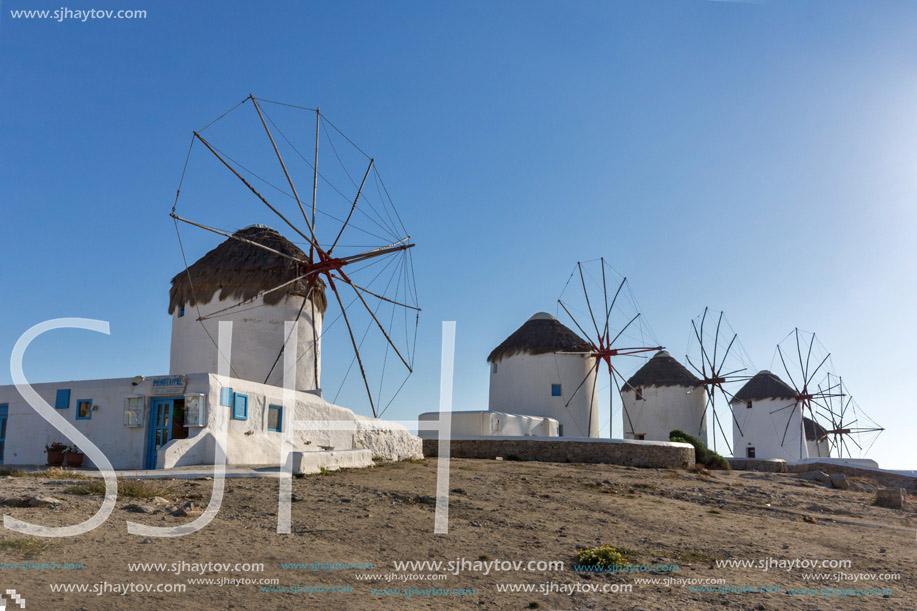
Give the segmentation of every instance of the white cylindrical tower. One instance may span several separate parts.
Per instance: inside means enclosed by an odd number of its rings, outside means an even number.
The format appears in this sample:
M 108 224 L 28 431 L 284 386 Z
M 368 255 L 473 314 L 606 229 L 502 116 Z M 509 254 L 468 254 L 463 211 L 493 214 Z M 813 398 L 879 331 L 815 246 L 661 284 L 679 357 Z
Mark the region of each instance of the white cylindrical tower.
M 623 428 L 625 439 L 668 441 L 670 432 L 674 430 L 681 430 L 707 443 L 706 406 L 706 391 L 700 380 L 666 351 L 659 351 L 640 368 L 621 388 Z
M 731 405 L 735 418 L 733 429 L 733 450 L 736 458 L 783 459 L 791 462 L 808 458 L 808 449 L 805 441 L 802 409 L 795 390 L 770 371 L 765 370 L 758 373 L 734 395 Z
M 803 418 L 808 458 L 826 458 L 830 457 L 830 446 L 828 438 L 828 431 L 821 425 L 812 419 L 804 416 Z
M 172 316 L 172 332 L 170 374 L 217 373 L 217 342 L 219 321 L 233 321 L 233 337 L 230 361 L 232 377 L 278 386 L 283 384 L 283 347 L 286 341 L 285 321 L 297 321 L 298 364 L 295 378 L 297 391 L 320 392 L 322 317 L 326 306 L 324 284 L 319 280 L 311 287 L 308 280 L 300 280 L 276 290 L 271 290 L 301 275 L 296 263 L 258 247 L 230 238 L 205 255 L 186 270 L 179 273 L 172 279 L 169 312 Z M 273 229 L 252 225 L 233 234 L 306 261 L 307 255 Z
M 491 370 L 490 376 L 489 409 L 496 412 L 554 418 L 560 423 L 562 437 L 598 437 L 598 410 L 595 363 L 591 356 L 592 346 L 550 314 L 542 312 L 536 314 L 492 351 L 488 358 Z

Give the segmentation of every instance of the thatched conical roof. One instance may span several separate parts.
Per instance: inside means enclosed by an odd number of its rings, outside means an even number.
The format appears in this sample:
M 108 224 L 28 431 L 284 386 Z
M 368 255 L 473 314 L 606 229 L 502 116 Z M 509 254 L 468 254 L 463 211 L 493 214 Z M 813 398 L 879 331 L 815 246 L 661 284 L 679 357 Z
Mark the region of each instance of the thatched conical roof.
M 662 350 L 658 352 L 641 367 L 626 383 L 626 388 L 657 387 L 675 386 L 698 387 L 702 385 L 701 381 L 666 351 Z
M 518 354 L 538 355 L 561 352 L 572 352 L 587 353 L 592 352 L 592 346 L 567 327 L 561 323 L 553 316 L 543 311 L 533 316 L 491 352 L 486 361 L 493 363 Z
M 751 401 L 767 399 L 796 399 L 797 395 L 796 391 L 782 380 L 778 376 L 767 370 L 763 370 L 757 374 L 742 387 L 734 396 L 733 401 Z
M 232 238 L 228 238 L 189 267 L 175 275 L 171 282 L 169 313 L 173 313 L 178 306 L 210 303 L 217 291 L 219 300 L 229 299 L 243 301 L 254 297 L 263 291 L 276 287 L 301 275 L 296 263 L 265 250 Z M 255 225 L 236 231 L 235 235 L 269 247 L 285 254 L 307 260 L 307 254 L 272 228 L 261 225 Z M 300 280 L 281 289 L 264 295 L 263 300 L 266 305 L 275 305 L 290 295 L 307 296 L 309 289 L 307 280 Z M 324 312 L 326 304 L 324 284 L 320 279 L 315 290 L 314 302 L 319 311 Z

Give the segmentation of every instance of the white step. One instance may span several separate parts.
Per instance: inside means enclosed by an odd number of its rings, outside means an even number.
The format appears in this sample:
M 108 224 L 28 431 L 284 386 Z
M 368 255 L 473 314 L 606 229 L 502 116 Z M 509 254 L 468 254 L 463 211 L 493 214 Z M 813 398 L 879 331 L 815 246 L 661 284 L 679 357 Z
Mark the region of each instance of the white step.
M 363 468 L 373 466 L 373 455 L 370 450 L 362 449 L 352 449 L 348 450 L 334 450 L 310 452 L 291 452 L 292 468 L 292 474 L 313 474 L 318 473 L 323 469 L 330 471 L 346 468 Z

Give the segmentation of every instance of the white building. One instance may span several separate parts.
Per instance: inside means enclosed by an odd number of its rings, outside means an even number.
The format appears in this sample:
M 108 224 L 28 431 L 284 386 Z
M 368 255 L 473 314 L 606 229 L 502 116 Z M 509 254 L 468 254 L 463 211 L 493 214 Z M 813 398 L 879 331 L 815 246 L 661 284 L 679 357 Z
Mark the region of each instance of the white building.
M 476 411 L 457 411 L 449 412 L 451 423 L 450 434 L 452 438 L 501 437 L 559 437 L 559 423 L 556 419 L 536 416 L 529 416 L 499 412 L 478 410 Z M 439 439 L 440 432 L 431 427 L 437 427 L 440 420 L 440 412 L 428 412 L 418 415 L 419 429 L 418 434 L 423 439 Z M 425 423 L 431 428 L 424 427 Z
M 490 364 L 489 411 L 511 414 L 552 418 L 559 422 L 559 435 L 571 437 L 599 437 L 595 360 L 591 356 L 592 346 L 548 313 L 537 313 L 492 351 L 487 360 Z
M 169 312 L 172 316 L 172 335 L 169 374 L 216 371 L 217 357 L 214 340 L 219 321 L 233 321 L 233 338 L 231 368 L 234 377 L 275 386 L 282 385 L 281 350 L 284 345 L 284 322 L 297 320 L 301 323 L 298 338 L 299 366 L 297 370 L 296 390 L 320 392 L 320 340 L 323 314 L 326 307 L 324 283 L 315 275 L 315 284 L 300 280 L 280 290 L 263 293 L 301 275 L 296 263 L 259 248 L 232 239 L 228 239 L 172 279 Z M 256 225 L 238 231 L 235 235 L 264 245 L 290 256 L 307 259 L 304 252 L 273 229 Z
M 830 458 L 830 447 L 827 430 L 815 421 L 808 417 L 803 417 L 808 458 Z
M 666 351 L 659 351 L 632 376 L 621 389 L 623 427 L 625 439 L 668 441 L 670 432 L 677 429 L 692 435 L 707 444 L 706 407 L 706 391 L 700 380 Z
M 735 417 L 733 426 L 734 453 L 737 458 L 782 459 L 789 461 L 805 460 L 808 456 L 808 448 L 805 440 L 802 409 L 795 390 L 770 371 L 761 371 L 745 384 L 734 396 L 731 403 Z
M 170 305 L 173 321 L 170 375 L 36 384 L 32 386 L 56 419 L 72 425 L 98 447 L 116 469 L 164 468 L 183 465 L 214 464 L 216 443 L 224 441 L 228 464 L 279 465 L 281 458 L 281 441 L 289 434 L 294 452 L 368 450 L 372 455 L 392 460 L 421 456 L 421 440 L 399 425 L 364 417 L 321 399 L 312 356 L 312 306 L 319 326 L 325 298 L 320 284 L 314 302 L 303 300 L 309 289 L 298 281 L 265 296 L 259 293 L 300 275 L 284 258 L 230 238 L 188 269 L 174 277 Z M 0 386 L 0 462 L 25 466 L 46 463 L 45 446 L 55 442 L 74 444 L 27 403 L 15 386 Z M 284 322 L 298 320 L 299 358 L 292 409 L 284 409 L 282 382 Z M 233 320 L 229 377 L 217 375 L 217 320 Z M 269 228 L 249 227 L 238 234 L 283 252 L 302 254 L 297 247 Z M 204 314 L 257 298 L 230 316 L 209 319 L 199 323 L 197 308 Z M 293 421 L 311 422 L 310 431 L 293 431 Z M 333 430 L 321 425 L 335 420 Z

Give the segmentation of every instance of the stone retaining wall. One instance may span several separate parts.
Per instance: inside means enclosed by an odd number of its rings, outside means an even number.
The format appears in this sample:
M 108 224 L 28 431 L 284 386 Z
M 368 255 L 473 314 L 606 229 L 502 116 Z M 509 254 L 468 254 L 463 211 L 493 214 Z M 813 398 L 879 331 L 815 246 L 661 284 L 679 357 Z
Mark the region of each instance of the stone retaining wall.
M 800 473 L 812 471 L 819 471 L 829 474 L 839 473 L 851 477 L 867 477 L 877 481 L 882 487 L 903 488 L 912 494 L 917 494 L 917 478 L 876 469 L 857 467 L 850 465 L 814 462 L 808 462 L 787 466 L 790 473 Z
M 667 467 L 686 468 L 694 465 L 694 447 L 688 444 L 671 442 L 656 442 L 629 440 L 606 440 L 575 438 L 488 437 L 452 439 L 450 453 L 453 458 L 493 459 L 499 457 L 508 460 L 585 463 L 599 463 L 652 468 L 663 468 Z M 439 439 L 424 439 L 423 452 L 426 457 L 437 457 Z
M 733 470 L 784 473 L 788 471 L 788 467 L 786 461 L 781 459 L 759 459 L 737 458 L 727 458 Z

